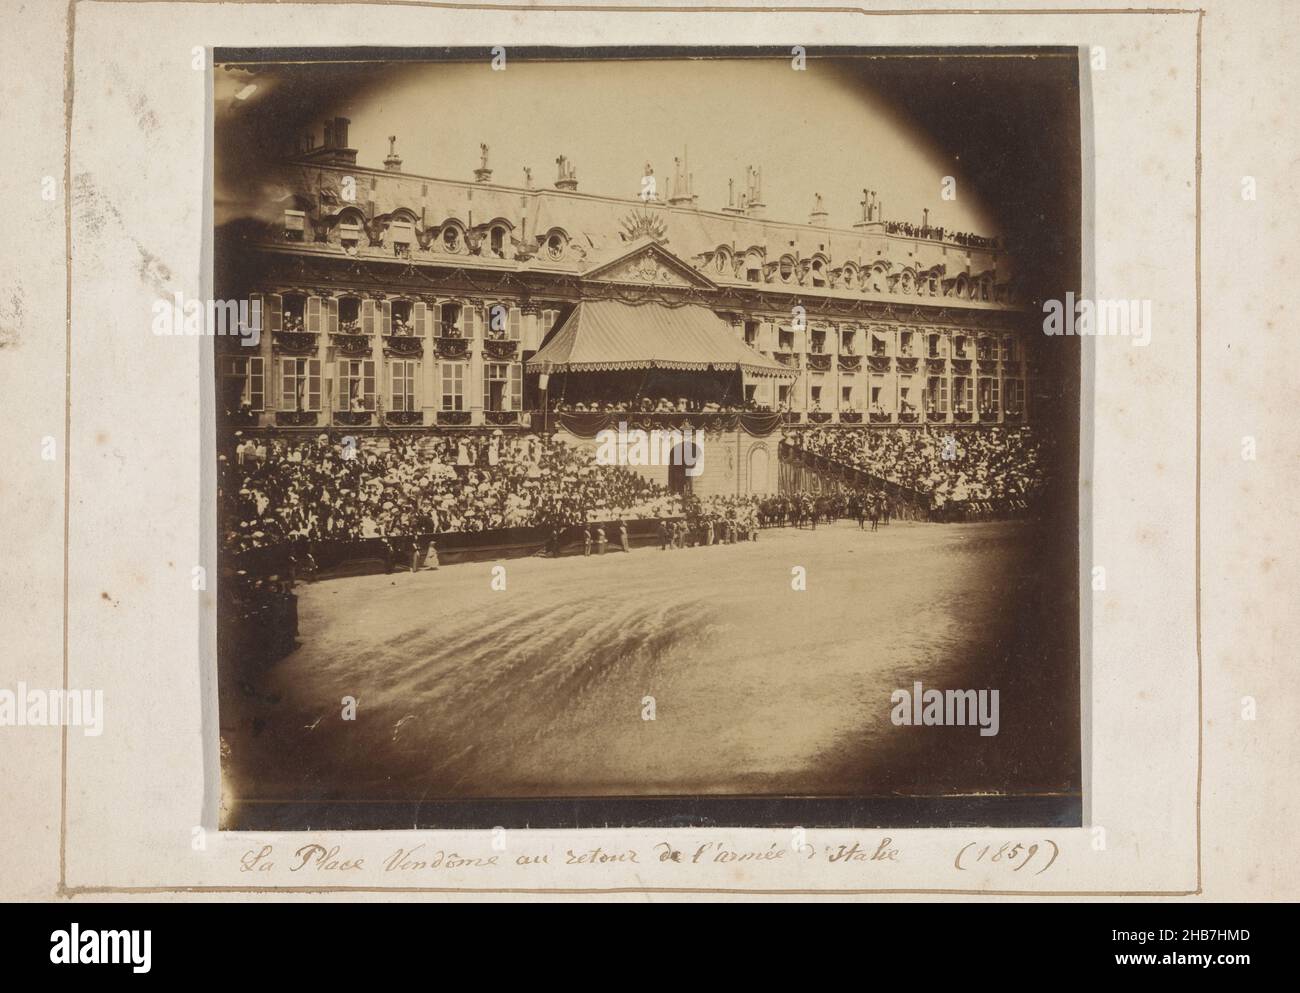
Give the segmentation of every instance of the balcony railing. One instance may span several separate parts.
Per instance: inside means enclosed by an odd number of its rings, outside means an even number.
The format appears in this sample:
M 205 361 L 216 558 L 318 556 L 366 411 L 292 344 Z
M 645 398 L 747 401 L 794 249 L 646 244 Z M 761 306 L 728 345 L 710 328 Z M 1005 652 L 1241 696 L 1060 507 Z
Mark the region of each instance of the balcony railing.
M 494 340 L 484 340 L 483 345 L 484 354 L 490 358 L 497 360 L 507 360 L 514 359 L 517 353 L 518 345 L 517 341 L 505 339 L 498 339 Z
M 424 411 L 390 410 L 385 413 L 385 422 L 390 425 L 399 426 L 407 426 L 422 425 L 424 421 Z
M 435 351 L 440 358 L 462 358 L 468 355 L 469 349 L 469 339 L 454 337 L 440 336 L 435 339 Z
M 810 370 L 819 371 L 827 371 L 831 368 L 832 356 L 828 354 L 820 354 L 812 353 L 807 356 L 807 366 Z
M 956 410 L 953 414 L 954 420 L 958 422 L 970 422 L 972 419 L 972 415 L 970 411 L 964 410 Z
M 295 331 L 279 331 L 273 333 L 272 340 L 277 349 L 287 352 L 299 354 L 314 352 L 317 347 L 318 336 L 315 332 Z
M 517 424 L 520 416 L 518 411 L 509 411 L 485 410 L 484 417 L 487 423 L 500 426 Z
M 318 411 L 276 411 L 276 425 L 297 427 L 306 426 L 316 426 L 318 419 Z
M 892 414 L 888 412 L 878 411 L 872 411 L 869 415 L 870 423 L 890 423 L 892 420 Z
M 436 415 L 436 420 L 439 425 L 455 426 L 468 425 L 471 420 L 471 415 L 469 411 L 438 411 Z
M 330 335 L 331 343 L 340 353 L 347 355 L 369 355 L 372 347 L 372 339 L 369 335 L 336 333 Z
M 862 361 L 861 356 L 841 355 L 838 360 L 838 366 L 840 371 L 847 372 L 856 372 L 861 369 Z
M 945 412 L 934 410 L 927 411 L 927 421 L 932 422 L 943 422 L 947 420 L 947 413 Z
M 333 416 L 333 421 L 335 425 L 352 427 L 367 426 L 372 424 L 374 415 L 372 411 L 336 411 Z
M 863 416 L 861 411 L 842 411 L 839 416 L 840 422 L 848 424 L 861 424 Z
M 915 411 L 906 411 L 898 413 L 898 419 L 900 423 L 917 423 L 919 419 L 919 414 Z
M 384 337 L 385 349 L 386 356 L 412 357 L 421 357 L 423 353 L 423 343 L 420 338 L 405 334 L 391 334 Z
M 810 411 L 808 417 L 810 422 L 819 424 L 828 423 L 831 419 L 831 413 L 826 411 Z

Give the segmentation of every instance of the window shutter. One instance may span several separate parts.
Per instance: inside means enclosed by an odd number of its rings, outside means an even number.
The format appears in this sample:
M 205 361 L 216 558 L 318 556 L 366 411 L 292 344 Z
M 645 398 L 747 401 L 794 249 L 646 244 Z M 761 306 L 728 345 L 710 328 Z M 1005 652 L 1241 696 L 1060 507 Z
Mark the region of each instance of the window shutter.
M 484 336 L 484 311 L 481 305 L 476 305 L 471 308 L 471 320 L 470 335 L 475 339 L 482 339 Z
M 513 411 L 520 411 L 522 408 L 522 370 L 520 365 L 512 364 L 510 368 L 510 400 L 509 409 Z
M 430 320 L 432 327 L 432 332 L 434 336 L 442 336 L 442 305 L 439 303 L 432 306 L 430 313 Z
M 361 328 L 362 334 L 369 336 L 374 335 L 376 328 L 376 301 L 368 298 L 362 301 L 361 312 Z
M 521 308 L 515 307 L 509 308 L 509 317 L 508 324 L 509 328 L 508 335 L 511 341 L 519 341 L 521 337 L 522 316 L 522 312 Z
M 266 329 L 272 333 L 281 331 L 282 327 L 283 308 L 282 296 L 278 294 L 269 294 L 266 299 Z
M 321 408 L 321 359 L 309 359 L 307 365 L 308 381 L 306 410 L 318 412 Z
M 326 324 L 325 329 L 327 333 L 337 333 L 339 329 L 339 302 L 337 297 L 330 297 L 325 299 L 326 309 Z
M 466 315 L 470 309 L 468 304 L 462 303 L 459 308 L 455 322 L 455 326 L 462 338 L 471 327 L 472 329 L 472 323 L 467 329 L 466 320 Z
M 255 329 L 259 332 L 265 328 L 263 317 L 265 310 L 265 305 L 262 294 L 258 293 L 249 294 L 248 303 L 247 321 L 240 330 L 248 332 Z
M 362 365 L 363 376 L 362 393 L 366 409 L 373 410 L 375 405 L 375 360 L 363 360 Z
M 289 411 L 294 410 L 293 400 L 294 396 L 294 360 L 289 358 L 280 358 L 279 397 L 278 410 Z
M 321 331 L 322 315 L 321 298 L 317 296 L 309 296 L 306 302 L 305 331 L 318 333 Z
M 264 409 L 264 374 L 263 359 L 259 357 L 253 357 L 248 360 L 248 370 L 250 406 L 253 411 L 260 411 Z
M 386 299 L 381 301 L 380 318 L 380 326 L 381 334 L 388 335 L 392 333 L 392 302 Z
M 421 302 L 416 302 L 413 307 L 412 315 L 415 334 L 422 338 L 426 336 L 428 332 L 427 321 L 427 307 L 425 303 Z
M 347 382 L 348 376 L 348 360 L 337 360 L 336 367 L 336 384 L 334 400 L 335 410 L 344 411 L 348 409 L 349 390 Z

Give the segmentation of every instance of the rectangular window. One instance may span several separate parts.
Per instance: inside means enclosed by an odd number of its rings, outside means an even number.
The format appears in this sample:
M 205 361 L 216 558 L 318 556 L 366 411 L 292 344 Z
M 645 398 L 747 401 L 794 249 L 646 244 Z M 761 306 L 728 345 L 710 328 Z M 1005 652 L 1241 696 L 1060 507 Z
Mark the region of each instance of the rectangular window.
M 1013 362 L 1017 360 L 1015 345 L 1015 339 L 1011 336 L 1005 336 L 1001 339 L 1000 346 L 1000 357 L 1002 362 L 1007 363 Z
M 358 412 L 375 410 L 375 362 L 371 360 L 356 360 L 346 359 L 338 361 L 338 390 L 336 406 L 338 410 Z
M 445 411 L 465 411 L 465 377 L 466 363 L 459 362 L 441 364 L 442 382 L 441 409 Z
M 520 366 L 512 363 L 484 363 L 484 409 L 492 411 L 519 411 L 521 404 L 521 393 Z
M 344 223 L 339 225 L 340 239 L 340 243 L 346 247 L 354 247 L 358 245 L 360 237 L 360 228 L 359 224 Z
M 881 332 L 872 332 L 871 339 L 872 355 L 878 357 L 885 357 L 888 353 L 888 341 L 886 335 Z
M 256 412 L 264 409 L 264 367 L 262 357 L 226 357 L 221 362 L 221 397 L 226 411 L 236 412 L 243 408 Z
M 320 411 L 321 380 L 321 364 L 319 359 L 297 358 L 281 358 L 280 363 L 280 396 L 279 409 L 285 411 Z
M 954 357 L 961 359 L 967 358 L 967 338 L 963 335 L 957 335 L 954 339 Z
M 904 357 L 912 357 L 913 353 L 913 332 L 904 330 L 899 333 L 899 356 Z
M 304 240 L 305 222 L 305 213 L 297 210 L 284 210 L 284 224 L 285 236 L 287 240 L 300 242 Z
M 418 363 L 413 360 L 395 360 L 390 365 L 390 409 L 396 411 L 415 411 L 417 407 L 415 390 L 418 372 Z
M 928 378 L 927 389 L 927 408 L 937 413 L 947 414 L 948 392 L 948 383 L 946 377 L 938 376 Z

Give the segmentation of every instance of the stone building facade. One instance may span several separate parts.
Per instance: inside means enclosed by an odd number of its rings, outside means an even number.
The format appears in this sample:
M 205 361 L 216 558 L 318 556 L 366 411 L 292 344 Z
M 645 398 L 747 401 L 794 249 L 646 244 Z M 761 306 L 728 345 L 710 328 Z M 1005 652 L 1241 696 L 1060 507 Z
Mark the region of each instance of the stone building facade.
M 1036 380 L 1036 323 L 1021 302 L 1012 261 L 995 240 L 887 220 L 874 193 L 864 193 L 860 217 L 832 226 L 818 196 L 805 223 L 767 219 L 760 172 L 750 170 L 742 193 L 717 210 L 703 206 L 681 166 L 662 188 L 622 197 L 580 191 L 576 164 L 560 155 L 551 185 L 535 185 L 530 173 L 516 186 L 494 180 L 486 148 L 472 180 L 440 179 L 405 173 L 394 146 L 380 169 L 358 164 L 342 118 L 329 123 L 324 144 L 302 143 L 289 158 L 268 164 L 256 215 L 218 231 L 218 295 L 259 301 L 263 333 L 256 349 L 226 338 L 217 345 L 218 406 L 225 423 L 280 430 L 427 431 L 433 429 L 538 428 L 539 371 L 525 365 L 583 299 L 614 299 L 642 306 L 697 304 L 708 308 L 735 338 L 785 369 L 789 375 L 744 377 L 745 399 L 751 407 L 783 412 L 785 423 L 910 425 L 1022 423 L 1030 417 Z

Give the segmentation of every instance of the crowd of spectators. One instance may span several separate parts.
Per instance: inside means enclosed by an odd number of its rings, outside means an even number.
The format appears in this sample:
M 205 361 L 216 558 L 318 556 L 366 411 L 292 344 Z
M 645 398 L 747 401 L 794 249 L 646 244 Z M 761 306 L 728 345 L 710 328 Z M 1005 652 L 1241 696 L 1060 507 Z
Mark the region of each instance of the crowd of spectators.
M 415 442 L 393 439 L 386 449 L 342 444 L 324 435 L 309 441 L 237 439 L 233 449 L 219 456 L 219 497 L 223 547 L 234 553 L 296 540 L 338 540 L 492 530 L 533 526 L 562 528 L 595 520 L 639 519 L 681 514 L 681 500 L 627 468 L 596 464 L 592 456 L 558 441 L 533 435 L 506 437 L 499 431 L 490 436 L 430 437 Z
M 958 432 L 927 427 L 916 429 L 851 428 L 787 430 L 785 438 L 787 442 L 911 490 L 928 499 L 931 509 L 969 502 L 1034 501 L 1046 482 L 1047 460 L 1043 440 L 1027 426 L 1000 427 Z
M 915 224 L 908 222 L 887 221 L 886 226 L 887 233 L 947 242 L 975 248 L 996 249 L 1001 245 L 997 238 L 977 235 L 966 232 L 949 231 L 943 227 Z
M 574 402 L 558 399 L 552 404 L 552 411 L 558 413 L 615 413 L 619 412 L 640 413 L 720 413 L 769 412 L 769 408 L 750 400 L 729 403 L 710 402 L 684 397 L 672 398 L 665 396 L 654 397 L 645 396 L 630 400 L 608 400 L 592 399 L 585 401 Z

